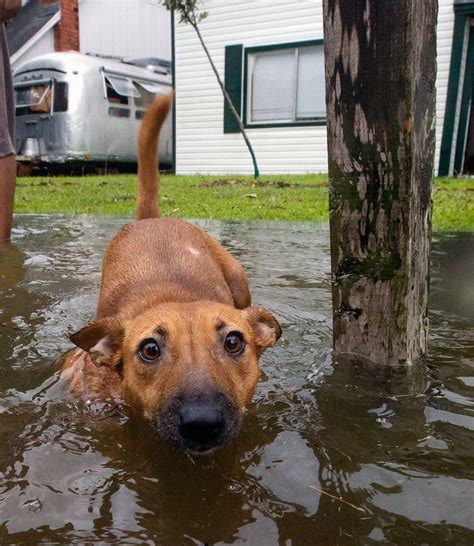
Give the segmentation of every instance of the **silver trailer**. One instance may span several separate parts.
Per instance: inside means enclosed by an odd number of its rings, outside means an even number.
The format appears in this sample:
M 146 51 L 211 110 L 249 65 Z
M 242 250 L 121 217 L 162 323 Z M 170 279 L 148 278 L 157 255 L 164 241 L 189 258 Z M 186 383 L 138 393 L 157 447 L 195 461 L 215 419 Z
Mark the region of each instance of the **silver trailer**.
M 171 76 L 168 69 L 157 67 L 151 69 L 124 62 L 72 52 L 62 52 L 40 56 L 18 67 L 12 76 L 16 98 L 16 150 L 19 163 L 27 166 L 52 167 L 113 167 L 136 165 L 137 159 L 136 147 L 138 130 L 145 111 L 156 95 L 169 93 L 171 89 Z M 160 135 L 159 152 L 161 166 L 170 166 L 172 161 L 172 124 L 169 116 Z

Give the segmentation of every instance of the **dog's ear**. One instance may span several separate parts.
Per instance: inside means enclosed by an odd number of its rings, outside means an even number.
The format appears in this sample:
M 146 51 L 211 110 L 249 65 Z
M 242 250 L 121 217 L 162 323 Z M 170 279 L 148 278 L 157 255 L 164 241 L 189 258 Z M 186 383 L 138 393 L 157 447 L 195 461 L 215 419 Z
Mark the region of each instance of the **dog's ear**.
M 91 322 L 80 330 L 70 336 L 70 340 L 77 346 L 90 354 L 92 360 L 96 366 L 107 366 L 111 368 L 117 367 L 121 361 L 122 357 L 121 347 L 123 336 L 123 327 L 121 321 L 115 317 L 109 317 Z
M 267 348 L 275 345 L 282 333 L 280 325 L 274 316 L 270 312 L 263 308 L 259 307 L 249 307 L 243 311 L 254 333 L 254 341 L 258 355 L 262 354 Z

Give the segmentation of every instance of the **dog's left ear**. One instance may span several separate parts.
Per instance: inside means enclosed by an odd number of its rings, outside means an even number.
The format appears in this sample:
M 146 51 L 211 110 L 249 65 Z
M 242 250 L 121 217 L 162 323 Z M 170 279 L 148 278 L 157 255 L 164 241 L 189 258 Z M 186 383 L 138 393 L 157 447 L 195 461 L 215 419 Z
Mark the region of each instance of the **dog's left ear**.
M 280 325 L 274 316 L 267 310 L 261 307 L 249 307 L 243 311 L 254 333 L 254 340 L 258 355 L 262 354 L 267 348 L 275 345 L 282 333 Z
M 121 360 L 122 355 L 121 351 L 121 347 L 123 336 L 123 329 L 121 321 L 115 317 L 110 317 L 91 322 L 83 328 L 70 336 L 70 340 L 77 346 L 90 354 L 92 360 L 96 366 L 107 366 L 111 368 L 117 367 Z

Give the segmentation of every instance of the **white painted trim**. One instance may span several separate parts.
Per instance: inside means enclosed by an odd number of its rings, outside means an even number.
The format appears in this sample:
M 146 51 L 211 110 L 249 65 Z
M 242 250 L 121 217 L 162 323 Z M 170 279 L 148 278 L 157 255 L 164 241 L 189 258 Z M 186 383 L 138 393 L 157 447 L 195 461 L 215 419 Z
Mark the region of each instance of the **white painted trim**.
M 23 55 L 36 43 L 50 30 L 60 21 L 61 17 L 60 11 L 58 11 L 38 32 L 10 57 L 11 64 L 13 64 Z

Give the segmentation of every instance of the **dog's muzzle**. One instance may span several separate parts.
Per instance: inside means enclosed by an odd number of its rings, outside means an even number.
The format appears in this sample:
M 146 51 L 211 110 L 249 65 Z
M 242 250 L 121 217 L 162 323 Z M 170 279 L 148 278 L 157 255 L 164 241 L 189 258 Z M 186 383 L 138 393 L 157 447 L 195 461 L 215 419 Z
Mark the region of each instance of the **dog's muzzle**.
M 187 451 L 203 453 L 214 449 L 228 442 L 238 433 L 241 423 L 241 412 L 237 405 L 224 393 L 216 391 L 186 395 L 177 395 L 160 411 L 153 418 L 152 423 L 158 430 L 163 439 L 173 446 Z

